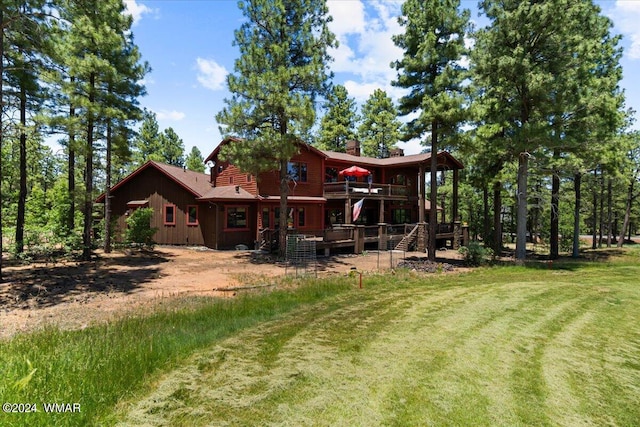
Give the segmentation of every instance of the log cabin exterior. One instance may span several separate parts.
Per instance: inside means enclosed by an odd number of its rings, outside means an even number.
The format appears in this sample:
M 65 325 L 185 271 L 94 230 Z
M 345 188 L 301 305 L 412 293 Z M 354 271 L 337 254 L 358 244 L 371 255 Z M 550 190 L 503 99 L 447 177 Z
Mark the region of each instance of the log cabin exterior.
M 152 161 L 146 163 L 112 188 L 112 217 L 117 218 L 117 228 L 122 233 L 126 226 L 125 219 L 136 207 L 149 206 L 155 211 L 151 226 L 158 228 L 154 240 L 160 244 L 179 244 L 202 245 L 216 249 L 229 249 L 241 244 L 251 248 L 265 243 L 277 234 L 280 204 L 278 171 L 266 172 L 256 177 L 221 159 L 219 155 L 222 147 L 238 140 L 227 137 L 204 161 L 210 165 L 210 174 L 198 173 Z M 401 150 L 395 150 L 389 158 L 379 159 L 360 156 L 358 141 L 349 141 L 346 154 L 326 151 L 301 143 L 298 152 L 289 162 L 288 229 L 297 234 L 320 236 L 340 235 L 354 241 L 354 232 L 345 234 L 339 231 L 359 226 L 373 229 L 368 241 L 382 243 L 383 225 L 424 224 L 430 204 L 425 199 L 425 176 L 429 169 L 431 153 L 403 156 Z M 454 247 L 459 243 L 462 233 L 459 226 L 457 192 L 458 170 L 464 166 L 448 152 L 439 152 L 438 157 L 438 170 L 453 172 L 454 191 L 451 223 L 442 225 L 442 238 L 450 238 Z M 358 178 L 345 177 L 339 172 L 353 165 L 367 169 L 371 175 Z M 363 199 L 361 213 L 357 221 L 353 222 L 353 205 Z M 96 201 L 104 202 L 104 194 Z M 422 251 L 424 243 L 416 245 Z

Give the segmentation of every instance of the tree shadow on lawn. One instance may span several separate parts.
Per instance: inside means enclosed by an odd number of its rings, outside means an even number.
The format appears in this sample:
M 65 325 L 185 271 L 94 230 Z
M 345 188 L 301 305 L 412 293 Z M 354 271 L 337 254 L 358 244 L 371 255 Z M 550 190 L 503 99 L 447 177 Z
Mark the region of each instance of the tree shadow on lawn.
M 28 267 L 8 270 L 3 273 L 4 283 L 0 284 L 0 308 L 41 308 L 53 306 L 65 301 L 72 300 L 85 302 L 101 294 L 121 293 L 126 294 L 134 292 L 143 284 L 159 277 L 160 273 L 159 265 L 168 261 L 171 255 L 149 251 L 143 251 L 106 257 L 97 257 L 91 261 L 72 261 L 60 264 L 32 264 Z
M 581 250 L 579 255 L 576 259 L 569 255 L 565 255 L 553 260 L 547 255 L 536 254 L 528 251 L 526 260 L 524 264 L 526 268 L 541 270 L 557 270 L 576 271 L 587 266 L 591 266 L 596 263 L 608 262 L 616 258 L 622 257 L 628 252 L 623 249 L 617 248 L 609 248 L 605 249 L 585 249 Z M 513 251 L 505 251 L 500 259 L 494 262 L 498 265 L 515 265 L 515 257 Z

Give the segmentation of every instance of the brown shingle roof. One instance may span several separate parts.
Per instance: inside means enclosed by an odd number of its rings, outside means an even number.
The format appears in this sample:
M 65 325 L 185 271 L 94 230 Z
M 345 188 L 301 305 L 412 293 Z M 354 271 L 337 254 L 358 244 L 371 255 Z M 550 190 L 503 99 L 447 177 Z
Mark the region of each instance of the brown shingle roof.
M 333 160 L 349 164 L 381 167 L 382 166 L 395 166 L 414 165 L 424 163 L 428 164 L 431 158 L 431 153 L 425 153 L 379 159 L 370 157 L 356 156 L 344 153 L 322 150 L 318 150 L 329 160 Z M 439 164 L 447 164 L 462 169 L 463 165 L 449 153 L 445 151 L 439 151 L 438 156 Z
M 162 171 L 176 182 L 192 192 L 195 196 L 201 196 L 211 189 L 210 176 L 207 174 L 193 171 L 179 167 L 153 161 L 150 161 L 155 167 Z
M 210 176 L 204 173 L 196 172 L 178 167 L 154 161 L 148 161 L 111 188 L 112 193 L 120 187 L 148 168 L 152 168 L 156 169 L 197 197 L 201 196 L 211 189 Z M 99 203 L 104 202 L 105 195 L 103 192 L 95 201 Z
M 220 187 L 215 187 L 211 188 L 203 195 L 198 200 L 206 201 L 211 200 L 211 201 L 220 200 L 256 200 L 256 197 L 251 194 L 245 190 L 241 187 L 237 186 L 224 186 Z
M 402 166 L 417 165 L 424 162 L 428 167 L 428 163 L 431 158 L 431 153 L 425 153 L 380 159 L 376 158 L 350 155 L 349 154 L 318 149 L 310 145 L 301 142 L 299 145 L 306 148 L 327 159 L 341 162 L 350 165 L 373 166 L 377 167 L 392 166 Z M 460 169 L 464 168 L 463 164 L 449 153 L 445 151 L 439 151 L 438 156 L 439 164 L 447 166 L 454 169 Z M 241 140 L 238 138 L 232 137 L 228 137 L 221 142 L 205 160 L 205 163 L 216 159 L 223 145 Z

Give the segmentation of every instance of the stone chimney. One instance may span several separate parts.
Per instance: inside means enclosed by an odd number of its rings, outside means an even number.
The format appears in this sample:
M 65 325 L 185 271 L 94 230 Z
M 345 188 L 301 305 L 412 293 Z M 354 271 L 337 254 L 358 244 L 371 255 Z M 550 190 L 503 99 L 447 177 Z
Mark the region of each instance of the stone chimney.
M 349 140 L 347 141 L 346 142 L 346 153 L 352 155 L 356 156 L 360 156 L 361 155 L 360 150 L 360 145 L 359 141 L 355 140 Z
M 400 148 L 394 148 L 390 150 L 390 157 L 400 157 L 404 156 L 404 150 Z

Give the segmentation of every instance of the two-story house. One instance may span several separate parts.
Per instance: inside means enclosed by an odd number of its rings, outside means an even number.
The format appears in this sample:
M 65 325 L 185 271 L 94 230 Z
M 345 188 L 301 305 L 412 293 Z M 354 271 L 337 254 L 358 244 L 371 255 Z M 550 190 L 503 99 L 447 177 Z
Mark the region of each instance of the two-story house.
M 148 162 L 112 188 L 112 217 L 117 218 L 118 229 L 124 230 L 126 217 L 135 209 L 142 206 L 152 207 L 156 213 L 151 224 L 159 230 L 154 237 L 158 244 L 184 244 L 203 245 L 218 249 L 234 248 L 241 243 L 251 248 L 265 238 L 265 231 L 278 229 L 280 203 L 278 171 L 262 173 L 257 177 L 243 172 L 237 167 L 219 158 L 222 145 L 235 143 L 235 138 L 227 138 L 221 142 L 205 160 L 210 167 L 210 175 L 197 173 L 155 162 Z M 375 228 L 382 224 L 404 224 L 423 223 L 428 220 L 429 203 L 425 198 L 425 180 L 431 161 L 431 153 L 404 156 L 401 150 L 394 150 L 391 157 L 382 159 L 361 156 L 358 141 L 349 141 L 346 153 L 326 151 L 301 143 L 298 154 L 294 155 L 287 168 L 290 176 L 286 227 L 299 234 L 322 236 L 326 230 L 347 227 L 354 224 Z M 458 171 L 464 166 L 447 152 L 439 152 L 437 169 L 453 173 L 453 199 L 450 223 L 440 225 L 441 238 L 460 239 L 459 230 L 454 230 L 459 219 L 457 193 Z M 369 172 L 357 177 L 341 172 L 353 165 Z M 353 222 L 353 205 L 362 200 L 357 221 Z M 98 202 L 104 202 L 103 195 L 98 198 Z

